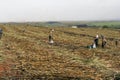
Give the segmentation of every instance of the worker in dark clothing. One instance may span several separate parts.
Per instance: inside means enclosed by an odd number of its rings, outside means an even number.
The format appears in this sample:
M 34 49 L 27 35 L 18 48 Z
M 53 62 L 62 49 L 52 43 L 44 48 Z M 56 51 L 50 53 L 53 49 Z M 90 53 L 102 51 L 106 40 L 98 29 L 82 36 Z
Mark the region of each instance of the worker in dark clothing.
M 115 40 L 115 44 L 117 48 L 118 45 L 118 40 Z
M 4 30 L 0 29 L 0 40 L 2 37 L 3 31 Z
M 98 46 L 99 36 L 97 34 L 95 40 L 94 38 L 94 42 L 96 46 L 97 48 Z
M 105 47 L 107 42 L 104 36 L 102 39 L 102 48 L 104 48 Z
M 99 39 L 95 38 L 94 42 L 96 46 L 97 48 L 98 46 L 98 40 Z

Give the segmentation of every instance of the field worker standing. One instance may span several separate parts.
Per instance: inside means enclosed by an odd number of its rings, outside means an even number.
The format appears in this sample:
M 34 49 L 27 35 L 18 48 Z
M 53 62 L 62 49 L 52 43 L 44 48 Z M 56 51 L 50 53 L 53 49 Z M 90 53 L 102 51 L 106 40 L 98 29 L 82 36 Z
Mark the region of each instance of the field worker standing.
M 52 44 L 54 43 L 53 39 L 53 35 L 54 29 L 51 29 L 49 33 L 49 43 Z
M 115 40 L 115 44 L 117 48 L 118 45 L 118 40 Z
M 97 34 L 95 40 L 94 38 L 94 42 L 96 46 L 97 48 L 98 46 L 99 36 Z
M 105 38 L 106 37 L 102 37 L 102 48 L 104 48 L 107 42 Z
M 3 31 L 0 27 L 0 40 L 2 37 Z

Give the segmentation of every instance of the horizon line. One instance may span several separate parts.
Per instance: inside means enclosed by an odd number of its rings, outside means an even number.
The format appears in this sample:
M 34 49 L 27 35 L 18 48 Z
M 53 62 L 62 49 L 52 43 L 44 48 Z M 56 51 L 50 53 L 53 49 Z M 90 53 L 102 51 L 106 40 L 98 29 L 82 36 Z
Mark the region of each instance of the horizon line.
M 100 22 L 107 21 L 105 22 L 114 21 L 120 21 L 120 20 L 47 20 L 49 21 L 45 20 L 47 21 L 2 21 L 4 22 L 1 21 L 0 23 L 21 23 L 34 22 Z

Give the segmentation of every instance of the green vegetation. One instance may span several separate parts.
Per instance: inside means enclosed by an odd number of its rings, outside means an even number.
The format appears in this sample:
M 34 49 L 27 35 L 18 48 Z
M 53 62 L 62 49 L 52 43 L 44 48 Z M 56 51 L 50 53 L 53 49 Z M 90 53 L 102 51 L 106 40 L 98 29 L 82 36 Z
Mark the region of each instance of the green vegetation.
M 99 22 L 90 22 L 89 25 L 95 27 L 110 28 L 120 28 L 120 21 L 99 21 L 101 22 L 97 21 Z

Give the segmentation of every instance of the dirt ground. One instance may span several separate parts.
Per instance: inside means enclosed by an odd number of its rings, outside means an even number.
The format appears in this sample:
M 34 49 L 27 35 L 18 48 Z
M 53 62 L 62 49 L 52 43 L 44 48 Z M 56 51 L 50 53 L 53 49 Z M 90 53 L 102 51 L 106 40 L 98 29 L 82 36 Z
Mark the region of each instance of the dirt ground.
M 2 80 L 2 78 L 9 79 L 16 79 L 23 80 L 24 77 L 28 80 L 38 79 L 47 80 L 45 79 L 61 80 L 107 80 L 120 78 L 119 73 L 120 75 L 120 45 L 116 46 L 115 44 L 115 40 L 118 39 L 119 44 L 120 43 L 119 38 L 120 40 L 120 35 L 119 30 L 113 29 L 107 29 L 87 28 L 77 28 L 79 29 L 67 28 L 55 27 L 55 32 L 54 30 L 53 38 L 55 43 L 52 45 L 48 44 L 48 40 L 49 30 L 52 28 L 44 27 L 35 27 L 23 25 L 17 25 L 19 26 L 13 25 L 7 25 L 1 24 L 0 27 L 1 28 L 3 29 L 3 33 L 2 37 L 0 41 L 0 75 Z M 86 47 L 92 44 L 96 34 L 105 36 L 107 40 L 107 44 L 104 49 L 102 48 L 101 47 L 101 38 L 99 38 L 99 47 L 94 49 L 90 49 Z

